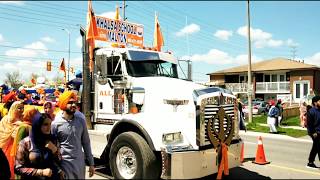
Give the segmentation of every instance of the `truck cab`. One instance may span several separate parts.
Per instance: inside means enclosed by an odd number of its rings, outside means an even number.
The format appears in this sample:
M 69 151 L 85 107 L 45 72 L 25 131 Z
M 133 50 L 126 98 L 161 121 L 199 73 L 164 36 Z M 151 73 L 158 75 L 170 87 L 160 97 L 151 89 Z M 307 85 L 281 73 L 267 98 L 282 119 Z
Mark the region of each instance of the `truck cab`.
M 228 155 L 230 168 L 240 166 L 240 150 L 242 141 L 239 135 L 237 101 L 235 96 L 228 90 L 216 87 L 206 87 L 190 81 L 179 79 L 177 70 L 178 60 L 170 53 L 142 49 L 128 48 L 97 48 L 94 54 L 94 70 L 91 77 L 92 85 L 91 93 L 93 101 L 91 119 L 93 129 L 89 130 L 92 148 L 94 156 L 104 161 L 110 168 L 115 179 L 135 179 L 164 178 L 181 179 L 200 178 L 217 172 L 218 168 L 220 143 L 228 140 Z

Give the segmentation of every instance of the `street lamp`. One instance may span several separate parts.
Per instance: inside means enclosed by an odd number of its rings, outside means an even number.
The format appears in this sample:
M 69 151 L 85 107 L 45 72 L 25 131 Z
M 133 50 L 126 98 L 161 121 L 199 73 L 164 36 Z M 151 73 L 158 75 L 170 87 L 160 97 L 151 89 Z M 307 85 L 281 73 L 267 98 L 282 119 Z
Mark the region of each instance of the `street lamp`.
M 253 92 L 252 83 L 251 60 L 251 44 L 250 23 L 250 0 L 247 0 L 247 19 L 248 27 L 247 25 L 248 41 L 248 89 L 248 105 L 249 111 L 248 115 L 249 123 L 253 122 L 252 121 L 252 95 L 254 94 Z
M 69 73 L 70 67 L 70 31 L 67 29 L 63 28 L 62 30 L 66 31 L 68 35 L 68 55 L 67 70 L 68 74 L 67 75 L 67 81 L 69 81 L 69 77 L 70 71 Z

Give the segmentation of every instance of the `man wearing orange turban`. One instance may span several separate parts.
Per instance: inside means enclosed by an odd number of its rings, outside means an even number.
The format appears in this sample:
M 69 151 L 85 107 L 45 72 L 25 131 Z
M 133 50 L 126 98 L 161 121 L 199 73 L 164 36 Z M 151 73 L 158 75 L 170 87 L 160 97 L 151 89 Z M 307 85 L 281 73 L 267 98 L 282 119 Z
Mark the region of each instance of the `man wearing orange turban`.
M 72 91 L 66 91 L 59 96 L 59 100 L 58 105 L 61 110 L 65 111 L 67 108 L 67 104 L 70 102 L 76 102 L 77 98 L 76 94 Z
M 85 119 L 85 116 L 81 112 L 77 110 L 77 106 L 76 104 L 77 98 L 76 94 L 72 91 L 65 91 L 59 96 L 59 100 L 58 105 L 62 112 L 57 114 L 54 121 L 53 120 L 51 128 L 53 134 L 56 135 L 60 145 L 62 158 L 61 165 L 62 170 L 64 171 L 67 179 L 85 179 L 85 159 L 87 159 L 90 166 L 89 169 L 89 177 L 92 177 L 94 173 L 94 167 L 93 154 L 92 156 L 90 141 Z M 82 148 L 85 152 L 83 154 Z

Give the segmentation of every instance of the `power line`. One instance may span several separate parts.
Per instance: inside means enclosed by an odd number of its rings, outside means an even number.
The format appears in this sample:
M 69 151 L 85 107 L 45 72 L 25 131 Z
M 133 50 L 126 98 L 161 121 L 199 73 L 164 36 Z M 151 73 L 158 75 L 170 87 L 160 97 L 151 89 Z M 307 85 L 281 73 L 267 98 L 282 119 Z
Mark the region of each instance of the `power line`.
M 28 48 L 19 46 L 15 46 L 3 45 L 0 44 L 0 47 L 13 48 L 27 49 L 31 50 L 40 51 L 44 51 L 55 52 L 59 52 L 68 53 L 69 51 L 58 50 L 48 49 L 42 49 Z M 75 53 L 79 54 L 83 52 L 72 51 L 69 53 Z
M 61 9 L 50 6 L 47 6 L 43 4 L 28 4 L 32 6 L 37 6 L 52 10 L 53 9 L 58 10 L 56 11 L 50 12 L 50 14 L 52 14 L 63 17 L 69 17 L 74 18 L 76 19 L 80 17 L 78 16 L 73 16 L 67 15 L 64 13 L 62 12 L 71 12 L 69 11 L 65 11 L 67 10 L 61 11 Z M 38 12 L 48 13 L 49 12 L 39 10 L 38 8 L 37 11 Z M 83 13 L 84 17 L 87 17 L 85 15 L 87 14 L 85 13 Z M 30 8 L 25 8 L 24 6 L 24 9 L 28 9 Z M 34 9 L 30 9 L 33 10 L 34 12 Z M 59 13 L 56 12 L 58 11 Z
M 44 23 L 43 23 L 32 21 L 17 19 L 10 17 L 6 17 L 0 16 L 0 19 L 3 19 L 7 21 L 14 20 L 18 22 L 18 21 L 23 22 L 31 23 L 32 24 L 36 24 L 48 26 L 59 27 L 67 27 L 65 26 L 59 25 L 55 25 Z M 76 25 L 68 25 L 68 28 L 75 29 Z
M 37 13 L 40 11 L 35 12 L 35 11 L 22 8 L 21 8 L 18 10 L 9 8 L 1 7 L 0 8 L 1 9 L 7 10 L 11 12 L 24 13 L 29 15 L 30 14 L 39 15 L 41 17 L 47 17 L 57 19 L 57 16 L 48 15 L 48 13 Z M 65 20 L 66 18 L 70 18 L 71 20 L 71 17 L 67 16 L 64 16 L 64 18 L 60 20 Z M 74 21 L 74 18 L 72 18 L 73 19 Z
M 239 49 L 244 49 L 246 48 L 241 45 L 242 46 L 238 46 L 238 45 L 233 43 L 227 42 L 222 41 L 222 43 L 226 44 L 225 48 L 229 49 L 229 51 L 234 51 L 232 52 L 238 51 L 236 52 L 241 52 L 243 51 Z M 207 45 L 207 43 L 204 43 L 208 41 L 208 37 L 213 38 L 214 38 L 214 36 L 209 34 L 209 32 L 208 31 L 204 31 L 204 33 L 200 35 L 201 39 L 200 43 Z M 167 19 L 169 20 L 165 22 L 169 22 L 169 24 L 171 24 L 175 27 L 176 27 L 178 26 L 176 25 L 180 23 L 175 23 L 172 18 L 172 16 L 170 19 L 165 16 L 163 16 L 163 19 Z M 61 24 L 60 22 L 46 21 L 47 22 L 52 23 L 56 23 L 60 25 L 51 25 L 49 26 L 62 27 L 66 27 L 59 24 Z M 177 43 L 171 43 L 169 44 L 173 44 L 175 48 L 180 49 L 183 51 L 183 49 L 177 45 L 174 45 Z M 46 25 L 50 25 L 48 24 L 40 23 L 32 21 L 31 22 L 29 21 L 31 23 Z M 65 23 L 63 23 L 69 26 L 73 26 L 74 28 L 71 29 L 77 29 L 76 26 L 77 25 L 72 25 Z M 145 20 L 145 17 L 152 17 L 150 16 L 146 16 L 145 14 L 142 16 Z M 148 28 L 150 26 L 145 26 L 143 27 L 147 27 L 147 29 L 151 29 L 153 28 Z M 260 51 L 258 52 L 262 52 L 259 54 L 266 54 L 266 53 Z M 8 19 L 8 17 L 0 17 L 1 18 Z M 203 46 L 199 46 L 199 43 L 196 44 L 198 44 L 197 47 L 205 47 Z M 172 38 L 170 39 L 167 40 L 169 41 L 173 41 Z M 234 46 L 237 48 L 228 47 L 230 46 Z M 20 16 L 20 17 L 27 18 L 29 17 Z M 276 54 L 273 50 L 272 52 L 272 54 L 275 54 Z M 68 17 L 76 17 L 74 16 L 65 16 Z M 46 6 L 46 8 L 51 8 L 48 6 Z M 141 12 L 139 11 L 132 11 L 134 12 Z M 39 20 L 44 21 L 41 19 L 36 19 Z M 24 21 L 20 20 L 20 21 L 25 22 L 27 21 Z M 60 6 L 58 7 L 62 7 L 64 6 Z M 271 53 L 267 53 L 270 55 Z M 41 5 L 42 6 L 44 7 L 45 6 Z M 68 8 L 66 7 L 65 7 L 63 8 Z M 138 16 L 141 17 L 141 16 L 142 15 Z M 136 3 L 135 5 L 137 6 Z M 56 7 L 55 9 L 57 9 Z M 172 7 L 171 9 L 173 9 Z M 55 14 L 54 12 L 53 14 Z M 135 13 L 137 14 L 139 13 Z M 52 15 L 51 17 L 53 17 Z M 190 17 L 192 17 L 191 15 Z M 34 17 L 33 19 L 35 19 Z M 152 24 L 151 22 L 150 24 Z M 170 7 L 169 8 L 170 10 Z M 220 42 L 220 39 L 219 40 Z M 195 47 L 195 44 L 194 45 Z
M 200 42 L 205 43 L 205 42 L 207 39 L 207 36 L 201 35 L 203 36 L 201 36 L 204 41 L 200 41 Z M 231 46 L 235 46 L 235 44 L 224 41 L 221 42 L 224 43 L 231 45 Z M 61 24 L 60 22 L 48 21 L 46 22 L 55 23 Z M 238 48 L 242 48 L 244 49 L 245 47 L 236 45 L 236 47 L 238 46 Z M 32 19 L 42 20 L 43 19 L 31 18 Z M 20 17 L 29 18 L 29 17 L 20 16 Z M 45 6 L 46 8 L 50 8 L 49 6 Z M 234 48 L 230 48 L 230 49 L 234 51 Z M 64 23 L 64 24 L 69 25 L 71 24 Z M 212 37 L 214 36 L 210 36 L 210 34 L 208 37 Z M 272 54 L 273 53 L 275 54 L 273 50 Z M 62 7 L 64 6 L 60 6 L 58 7 Z M 54 16 L 49 16 L 52 17 Z M 219 40 L 221 41 L 220 38 Z M 41 6 L 43 6 L 42 4 Z M 66 8 L 65 6 L 64 8 Z M 57 9 L 56 7 L 55 9 Z M 171 22 L 170 20 L 169 22 Z M 60 27 L 62 27 L 61 25 Z M 75 27 L 74 29 L 76 29 Z M 261 52 L 260 50 L 259 52 Z M 205 32 L 206 34 L 206 31 Z

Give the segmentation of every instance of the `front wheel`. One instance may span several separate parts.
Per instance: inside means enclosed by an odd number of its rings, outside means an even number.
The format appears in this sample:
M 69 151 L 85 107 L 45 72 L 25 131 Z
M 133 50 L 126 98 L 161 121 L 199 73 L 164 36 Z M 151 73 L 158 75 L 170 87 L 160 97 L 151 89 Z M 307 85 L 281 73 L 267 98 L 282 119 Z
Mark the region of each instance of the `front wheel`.
M 111 170 L 112 174 L 115 179 L 155 179 L 159 178 L 160 169 L 157 165 L 157 160 L 155 155 L 146 142 L 140 135 L 134 132 L 124 132 L 117 137 L 112 144 L 109 156 Z

